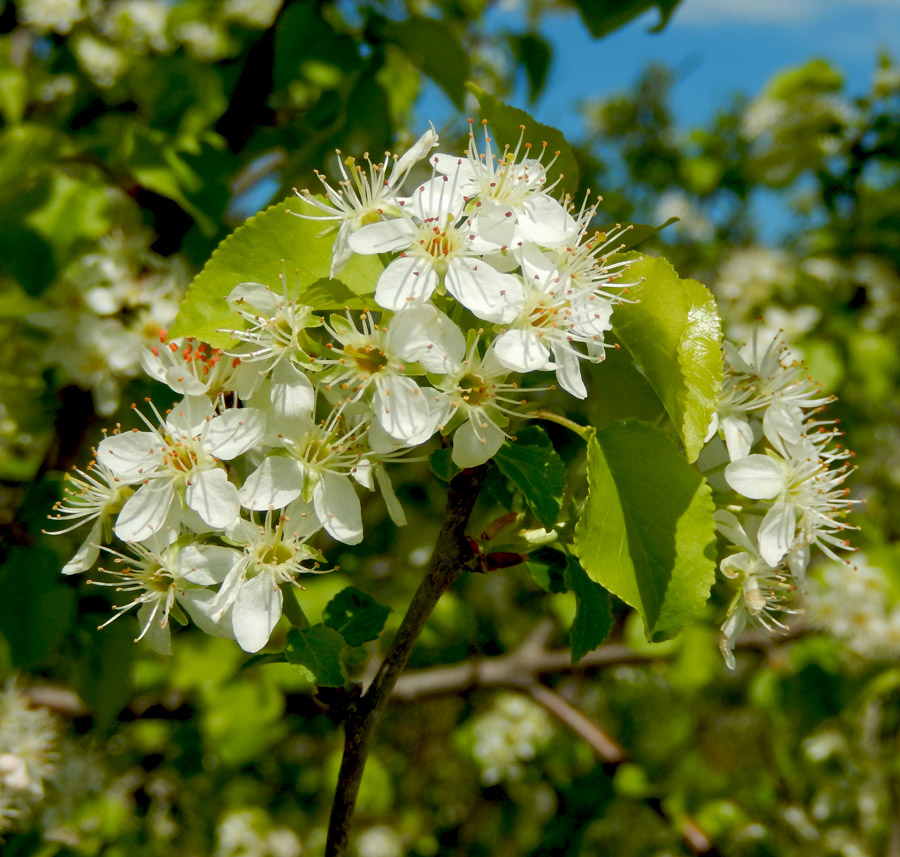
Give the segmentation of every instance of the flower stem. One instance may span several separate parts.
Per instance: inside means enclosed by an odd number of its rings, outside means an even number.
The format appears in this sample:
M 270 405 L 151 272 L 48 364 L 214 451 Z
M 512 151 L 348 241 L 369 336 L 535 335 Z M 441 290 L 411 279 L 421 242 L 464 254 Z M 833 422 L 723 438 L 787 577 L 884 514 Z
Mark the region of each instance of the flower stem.
M 460 472 L 450 483 L 444 520 L 429 567 L 415 594 L 398 631 L 371 685 L 351 708 L 345 720 L 345 744 L 328 831 L 325 857 L 343 857 L 346 852 L 351 821 L 366 761 L 377 725 L 394 687 L 408 660 L 415 643 L 440 597 L 465 571 L 477 569 L 477 558 L 464 537 L 464 532 L 487 471 L 487 464 Z
M 587 442 L 595 431 L 595 429 L 589 426 L 583 426 L 573 420 L 558 414 L 549 411 L 541 410 L 536 410 L 523 415 L 529 417 L 554 422 L 569 429 L 579 435 L 583 440 Z

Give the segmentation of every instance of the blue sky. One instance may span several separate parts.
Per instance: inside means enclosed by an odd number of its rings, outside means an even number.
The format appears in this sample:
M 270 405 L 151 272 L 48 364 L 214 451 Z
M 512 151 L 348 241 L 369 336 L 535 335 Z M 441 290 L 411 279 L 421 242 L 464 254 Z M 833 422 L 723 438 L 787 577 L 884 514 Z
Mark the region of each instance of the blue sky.
M 757 93 L 776 70 L 819 56 L 829 59 L 845 73 L 849 94 L 865 93 L 879 49 L 891 50 L 900 61 L 900 0 L 683 0 L 666 29 L 658 34 L 648 32 L 659 20 L 655 9 L 605 39 L 593 41 L 575 12 L 554 12 L 546 17 L 543 33 L 554 45 L 554 63 L 547 89 L 537 105 L 527 105 L 524 82 L 512 102 L 575 138 L 581 130 L 573 107 L 578 100 L 600 96 L 625 89 L 635 81 L 644 65 L 655 59 L 675 67 L 681 73 L 672 95 L 677 120 L 684 125 L 701 124 L 716 107 L 725 106 L 735 92 Z M 441 120 L 452 116 L 453 109 L 439 94 L 429 93 L 420 106 L 420 116 Z M 520 12 L 494 7 L 489 20 L 489 27 L 522 30 Z

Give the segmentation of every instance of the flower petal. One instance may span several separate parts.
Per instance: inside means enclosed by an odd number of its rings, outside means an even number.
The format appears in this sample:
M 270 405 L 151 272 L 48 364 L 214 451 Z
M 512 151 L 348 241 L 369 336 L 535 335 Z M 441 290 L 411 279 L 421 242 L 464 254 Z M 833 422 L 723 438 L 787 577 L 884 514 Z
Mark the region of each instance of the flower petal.
M 222 530 L 233 525 L 239 518 L 241 504 L 237 489 L 228 479 L 226 472 L 219 467 L 193 474 L 186 488 L 185 501 L 188 507 L 196 512 L 204 522 L 216 529 Z
M 153 480 L 140 487 L 126 502 L 118 516 L 114 530 L 117 537 L 125 542 L 140 542 L 154 535 L 164 527 L 171 507 L 175 498 L 175 491 L 170 480 Z
M 785 486 L 785 478 L 783 470 L 779 462 L 767 455 L 753 454 L 744 457 L 728 465 L 725 471 L 725 480 L 731 488 L 746 497 L 754 499 L 771 499 L 776 497 Z
M 346 544 L 357 544 L 363 540 L 363 530 L 359 497 L 349 479 L 325 471 L 315 486 L 313 493 L 313 501 L 317 515 L 324 528 L 333 538 Z
M 257 652 L 266 645 L 274 628 L 281 616 L 283 604 L 283 597 L 280 589 L 269 574 L 259 574 L 242 585 L 235 599 L 232 612 L 232 625 L 236 639 L 243 650 L 252 653 Z

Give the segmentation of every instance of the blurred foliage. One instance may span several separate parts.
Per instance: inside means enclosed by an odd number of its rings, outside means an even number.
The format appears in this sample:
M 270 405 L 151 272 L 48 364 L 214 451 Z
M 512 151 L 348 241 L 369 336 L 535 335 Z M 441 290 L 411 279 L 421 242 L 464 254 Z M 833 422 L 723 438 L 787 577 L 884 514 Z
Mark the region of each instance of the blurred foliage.
M 133 643 L 124 620 L 99 631 L 116 599 L 57 573 L 78 542 L 41 534 L 69 465 L 84 466 L 100 436 L 97 415 L 135 424 L 124 404 L 158 390 L 139 378 L 138 349 L 170 323 L 189 277 L 236 224 L 331 164 L 336 144 L 358 154 L 412 141 L 409 125 L 425 74 L 459 107 L 467 79 L 500 98 L 522 68 L 533 100 L 539 96 L 554 58 L 539 25 L 547 4 L 531 3 L 523 33 L 486 33 L 483 0 L 372 3 L 120 0 L 105 4 L 24 0 L 0 7 L 0 522 L 0 678 L 17 673 L 28 698 L 56 712 L 56 726 L 39 735 L 46 773 L 30 772 L 28 800 L 8 819 L 0 790 L 0 826 L 16 824 L 3 845 L 3 855 L 296 855 L 320 852 L 342 743 L 327 699 L 316 695 L 302 664 L 243 665 L 246 657 L 234 644 L 185 630 L 168 661 Z M 620 602 L 612 605 L 613 639 L 630 647 L 620 663 L 545 679 L 626 748 L 629 763 L 603 766 L 590 748 L 522 694 L 480 689 L 392 705 L 365 775 L 353 848 L 359 857 L 406 855 L 675 855 L 688 853 L 683 830 L 692 819 L 724 854 L 744 857 L 885 854 L 900 818 L 898 629 L 900 492 L 900 68 L 884 56 L 865 95 L 845 94 L 840 72 L 821 58 L 780 74 L 756 97 L 724 108 L 702 128 L 681 129 L 668 106 L 672 72 L 651 67 L 631 91 L 584 107 L 584 142 L 576 150 L 584 183 L 603 190 L 605 222 L 680 220 L 653 239 L 679 272 L 713 287 L 730 337 L 741 340 L 755 318 L 784 335 L 831 392 L 859 466 L 854 491 L 866 499 L 860 570 L 817 571 L 804 632 L 772 648 L 739 652 L 737 671 L 728 673 L 716 652 L 713 616 L 666 643 L 649 645 Z M 534 552 L 529 563 L 463 579 L 439 604 L 412 659 L 414 670 L 510 652 L 544 619 L 563 629 L 576 617 L 576 595 L 564 592 L 565 560 Z M 391 633 L 430 553 L 444 492 L 422 463 L 396 478 L 411 525 L 395 532 L 378 504 L 367 505 L 364 551 L 328 546 L 341 571 L 309 582 L 303 603 L 313 626 L 329 629 L 337 593 L 360 580 L 379 603 L 394 607 L 384 622 Z M 641 417 L 653 421 L 663 408 L 648 379 L 612 353 L 580 416 L 601 428 L 617 417 L 623 388 L 640 397 Z M 622 3 L 621 20 L 601 18 L 610 3 L 575 3 L 596 36 L 654 4 L 665 21 L 673 3 Z M 510 487 L 495 476 L 471 526 L 479 533 L 509 509 Z M 564 462 L 576 457 L 573 442 L 551 424 L 549 433 Z M 337 665 L 359 679 L 378 644 L 367 643 L 358 661 Z M 606 618 L 607 606 L 582 597 L 577 607 Z M 0 788 L 11 789 L 11 768 L 0 766 Z M 562 649 L 568 641 L 557 629 L 549 641 Z

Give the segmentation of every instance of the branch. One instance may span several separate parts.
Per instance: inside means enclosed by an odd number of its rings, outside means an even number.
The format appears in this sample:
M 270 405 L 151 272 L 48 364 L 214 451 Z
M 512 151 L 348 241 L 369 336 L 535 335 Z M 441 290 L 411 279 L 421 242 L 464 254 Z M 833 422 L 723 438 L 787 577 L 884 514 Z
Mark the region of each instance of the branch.
M 345 723 L 345 745 L 327 836 L 325 857 L 342 857 L 346 852 L 351 821 L 366 761 L 377 724 L 418 637 L 440 597 L 464 571 L 478 568 L 477 558 L 463 535 L 487 471 L 487 464 L 458 473 L 450 483 L 444 521 L 436 543 L 430 566 L 414 596 L 395 638 L 370 686 L 349 711 Z
M 545 644 L 553 628 L 552 620 L 544 620 L 511 652 L 502 656 L 469 660 L 449 666 L 436 667 L 413 671 L 401 677 L 394 688 L 393 698 L 403 702 L 410 702 L 423 697 L 460 693 L 477 688 L 526 688 L 539 677 L 563 673 L 580 674 L 619 664 L 645 663 L 667 657 L 653 652 L 639 652 L 622 643 L 606 643 L 573 664 L 569 649 L 547 649 Z M 787 634 L 776 637 L 751 631 L 741 635 L 734 649 L 768 654 L 785 642 L 804 635 L 809 630 L 799 625 Z

